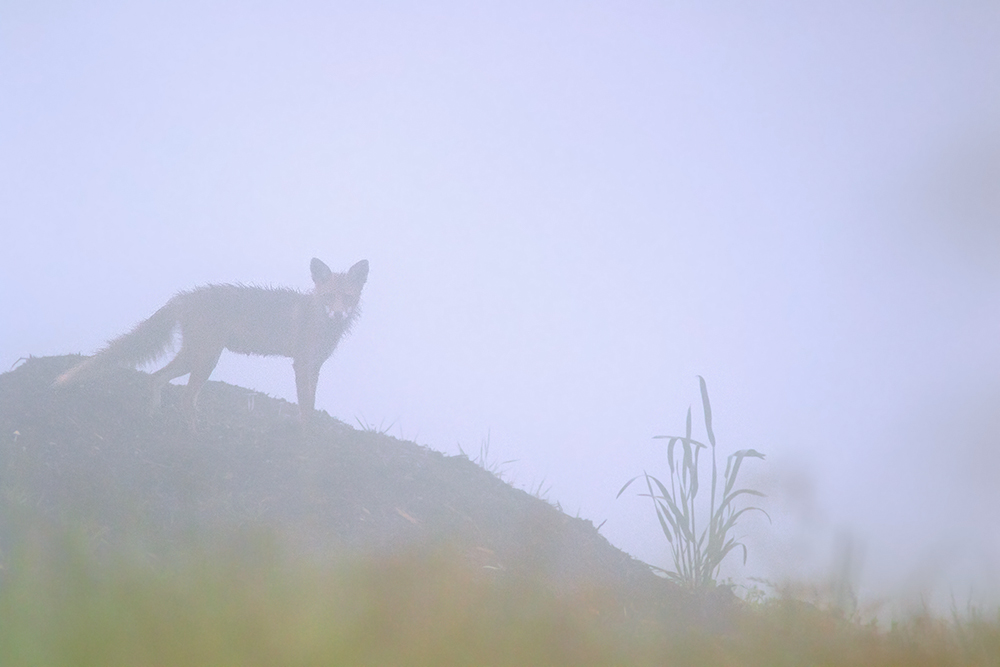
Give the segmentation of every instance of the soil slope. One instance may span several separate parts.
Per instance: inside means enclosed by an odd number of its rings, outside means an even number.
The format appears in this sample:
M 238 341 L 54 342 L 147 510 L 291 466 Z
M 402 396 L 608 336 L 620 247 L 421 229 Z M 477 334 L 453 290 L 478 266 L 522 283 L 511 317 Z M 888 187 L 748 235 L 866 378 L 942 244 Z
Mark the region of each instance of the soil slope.
M 704 615 L 701 607 L 644 565 L 610 544 L 588 520 L 570 517 L 546 502 L 504 482 L 463 456 L 450 456 L 388 435 L 354 429 L 322 412 L 305 428 L 294 417 L 295 405 L 222 382 L 209 382 L 200 396 L 198 432 L 192 432 L 177 411 L 181 387 L 167 386 L 160 412 L 149 411 L 149 375 L 136 371 L 114 368 L 92 383 L 53 389 L 53 379 L 80 360 L 80 356 L 32 358 L 0 378 L 0 558 L 15 518 L 29 516 L 84 531 L 96 553 L 142 534 L 164 544 L 194 533 L 210 534 L 267 527 L 307 553 L 391 551 L 447 545 L 493 576 L 533 578 L 560 592 L 598 591 L 608 613 L 665 621 L 680 627 Z

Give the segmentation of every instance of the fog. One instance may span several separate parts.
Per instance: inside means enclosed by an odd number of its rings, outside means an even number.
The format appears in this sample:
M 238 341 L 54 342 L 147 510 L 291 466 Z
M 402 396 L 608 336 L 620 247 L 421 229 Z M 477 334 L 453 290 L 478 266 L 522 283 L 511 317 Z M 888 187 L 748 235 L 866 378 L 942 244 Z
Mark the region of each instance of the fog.
M 312 256 L 341 271 L 363 257 L 372 265 L 361 318 L 322 371 L 316 405 L 351 424 L 366 423 L 445 452 L 478 454 L 485 440 L 506 478 L 595 523 L 613 544 L 650 563 L 669 568 L 669 551 L 647 499 L 616 491 L 636 473 L 668 474 L 661 434 L 682 433 L 689 404 L 700 432 L 698 374 L 708 381 L 721 455 L 752 446 L 768 458 L 746 463 L 741 481 L 769 493 L 761 502 L 774 521 L 748 513 L 738 527 L 750 550 L 747 565 L 732 555 L 723 573 L 742 583 L 750 577 L 820 581 L 844 572 L 866 604 L 1000 603 L 1000 298 L 1000 5 L 994 2 L 886 3 L 406 3 L 360 7 L 357 3 L 65 2 L 6 0 L 0 5 L 0 207 L 5 251 L 0 267 L 0 369 L 23 357 L 93 351 L 153 312 L 178 290 L 217 281 L 309 287 Z M 295 400 L 289 360 L 225 356 L 211 378 Z

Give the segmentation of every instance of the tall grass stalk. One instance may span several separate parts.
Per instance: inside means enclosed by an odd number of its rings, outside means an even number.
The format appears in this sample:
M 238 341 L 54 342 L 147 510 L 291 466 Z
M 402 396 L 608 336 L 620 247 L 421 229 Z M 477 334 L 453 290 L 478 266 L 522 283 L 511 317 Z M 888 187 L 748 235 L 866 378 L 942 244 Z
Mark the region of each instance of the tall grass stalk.
M 654 435 L 654 439 L 666 439 L 670 479 L 669 489 L 657 478 L 646 472 L 629 480 L 620 490 L 615 498 L 620 497 L 631 484 L 641 477 L 645 480 L 648 492 L 639 496 L 651 498 L 662 530 L 671 547 L 675 571 L 661 570 L 667 577 L 684 586 L 696 589 L 714 586 L 722 562 L 731 551 L 738 547 L 742 548 L 744 565 L 747 558 L 747 546 L 730 535 L 739 518 L 748 511 L 761 511 L 770 520 L 768 513 L 759 507 L 736 508 L 735 500 L 744 495 L 764 497 L 764 493 L 748 488 L 735 488 L 741 466 L 745 458 L 765 458 L 763 454 L 753 449 L 738 450 L 727 458 L 722 494 L 718 494 L 718 472 L 715 435 L 712 426 L 712 412 L 706 383 L 703 376 L 699 377 L 708 445 L 692 438 L 692 414 L 688 407 L 685 436 Z M 699 458 L 702 449 L 710 449 L 712 458 L 711 490 L 709 500 L 708 526 L 698 532 L 698 515 L 696 504 L 699 488 Z

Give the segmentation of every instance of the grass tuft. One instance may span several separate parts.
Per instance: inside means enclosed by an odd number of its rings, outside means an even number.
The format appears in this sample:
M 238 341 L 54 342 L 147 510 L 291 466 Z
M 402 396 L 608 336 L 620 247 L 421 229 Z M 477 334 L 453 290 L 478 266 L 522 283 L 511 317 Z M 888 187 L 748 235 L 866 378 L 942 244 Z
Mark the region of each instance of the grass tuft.
M 723 479 L 723 491 L 718 495 L 718 472 L 716 454 L 716 441 L 712 425 L 712 412 L 706 383 L 703 377 L 699 376 L 705 424 L 709 445 L 692 438 L 691 408 L 687 411 L 685 436 L 654 436 L 654 439 L 668 439 L 667 456 L 670 472 L 670 489 L 657 478 L 647 473 L 628 480 L 615 497 L 619 497 L 641 476 L 645 480 L 648 492 L 640 495 L 652 500 L 661 529 L 671 547 L 675 571 L 662 571 L 670 579 L 688 588 L 701 589 L 714 587 L 722 561 L 736 548 L 742 548 L 744 564 L 747 558 L 746 546 L 729 535 L 740 517 L 748 511 L 760 511 L 770 518 L 763 509 L 756 507 L 736 508 L 736 501 L 744 495 L 764 497 L 762 492 L 745 488 L 736 489 L 737 476 L 746 457 L 764 459 L 764 454 L 752 449 L 739 450 L 728 457 Z M 698 532 L 699 459 L 702 449 L 711 449 L 712 470 L 707 527 Z

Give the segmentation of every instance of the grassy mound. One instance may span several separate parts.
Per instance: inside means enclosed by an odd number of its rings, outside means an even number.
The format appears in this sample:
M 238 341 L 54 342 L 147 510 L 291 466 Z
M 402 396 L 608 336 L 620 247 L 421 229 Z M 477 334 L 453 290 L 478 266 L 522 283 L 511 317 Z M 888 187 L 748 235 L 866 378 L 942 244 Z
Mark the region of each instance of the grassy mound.
M 198 431 L 192 433 L 175 410 L 178 388 L 168 387 L 162 412 L 149 413 L 147 375 L 115 370 L 95 384 L 53 390 L 50 382 L 78 358 L 33 358 L 0 380 L 0 665 L 467 665 L 1000 665 L 1000 617 L 943 620 L 920 616 L 883 630 L 795 600 L 744 603 L 725 593 L 691 596 L 608 543 L 591 525 L 499 480 L 463 456 L 452 457 L 378 433 L 353 429 L 325 415 L 303 429 L 285 402 L 221 383 L 209 383 L 202 396 Z

